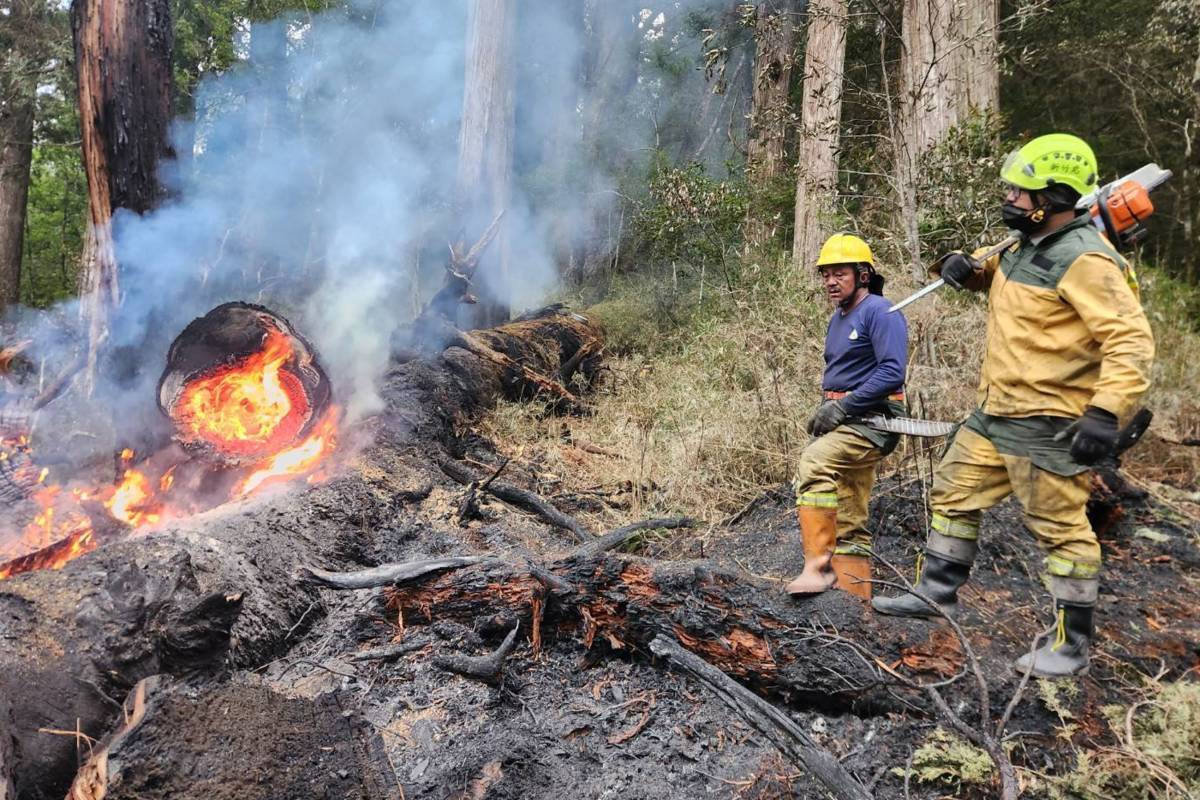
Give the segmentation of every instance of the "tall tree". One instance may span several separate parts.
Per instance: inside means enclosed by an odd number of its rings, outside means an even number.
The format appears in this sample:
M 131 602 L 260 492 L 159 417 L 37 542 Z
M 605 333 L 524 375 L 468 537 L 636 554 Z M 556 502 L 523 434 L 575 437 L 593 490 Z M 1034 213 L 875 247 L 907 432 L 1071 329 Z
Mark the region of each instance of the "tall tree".
M 785 146 L 791 119 L 788 96 L 794 58 L 792 0 L 767 0 L 756 7 L 755 28 L 756 49 L 747 142 L 747 177 L 752 189 L 761 191 L 769 187 L 775 179 L 785 172 Z M 752 245 L 762 245 L 773 236 L 777 221 L 765 218 L 761 211 L 752 207 L 747 220 L 746 233 L 747 242 Z
M 78 85 L 83 158 L 89 195 L 89 228 L 80 277 L 81 313 L 88 326 L 89 351 L 86 377 L 90 388 L 101 346 L 107 337 L 110 317 L 120 298 L 118 271 L 111 235 L 112 213 L 121 208 L 141 214 L 155 206 L 164 194 L 156 175 L 161 160 L 172 155 L 168 139 L 171 104 L 172 67 L 171 56 L 173 38 L 168 0 L 74 0 L 71 11 Z
M 998 31 L 998 0 L 902 0 L 903 45 L 901 50 L 898 128 L 894 130 L 897 190 L 914 277 L 922 278 L 923 270 L 917 223 L 917 189 L 922 155 L 944 138 L 948 131 L 973 113 L 997 107 L 999 100 Z
M 516 0 L 471 0 L 467 25 L 466 48 L 466 68 L 455 194 L 465 230 L 464 240 L 473 241 L 497 215 L 507 210 L 511 200 L 514 136 L 514 105 L 515 83 L 514 49 Z M 474 321 L 477 325 L 490 325 L 507 316 L 510 248 L 509 223 L 502 221 L 500 230 L 480 264 L 480 275 L 484 285 L 491 287 L 492 302 L 484 303 Z
M 793 262 L 798 271 L 809 269 L 816 259 L 822 241 L 830 231 L 834 195 L 837 185 L 838 151 L 846 38 L 847 7 L 845 0 L 813 0 L 809 3 L 800 128 L 797 147 L 797 176 Z
M 622 122 L 633 117 L 632 101 L 638 82 L 643 39 L 632 20 L 638 5 L 634 0 L 584 0 L 585 32 L 582 72 L 582 161 L 589 167 L 584 191 L 591 197 L 588 229 L 582 232 L 583 246 L 581 278 L 594 276 L 610 263 L 619 246 L 623 213 L 614 211 L 616 203 L 602 201 L 614 197 L 611 191 L 614 178 L 628 167 L 632 156 L 625 142 Z
M 41 25 L 47 11 L 44 0 L 12 0 L 0 17 L 0 42 L 5 53 L 0 59 L 0 311 L 18 300 L 23 241 L 31 165 L 37 79 L 42 66 Z

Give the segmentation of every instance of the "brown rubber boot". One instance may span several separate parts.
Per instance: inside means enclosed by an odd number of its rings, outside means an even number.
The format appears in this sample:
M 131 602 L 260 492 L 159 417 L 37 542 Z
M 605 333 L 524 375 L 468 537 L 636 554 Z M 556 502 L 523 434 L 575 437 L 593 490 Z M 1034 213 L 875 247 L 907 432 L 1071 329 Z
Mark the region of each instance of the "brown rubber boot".
M 803 572 L 785 586 L 785 591 L 792 595 L 818 594 L 832 587 L 838 580 L 832 566 L 833 552 L 835 547 L 837 514 L 836 508 L 821 508 L 809 506 L 798 506 L 798 516 L 803 544 L 804 560 Z
M 870 602 L 872 595 L 872 585 L 870 581 L 872 577 L 871 561 L 867 556 L 847 554 L 835 554 L 832 558 L 832 568 L 837 578 L 837 588 L 842 590 L 865 602 Z

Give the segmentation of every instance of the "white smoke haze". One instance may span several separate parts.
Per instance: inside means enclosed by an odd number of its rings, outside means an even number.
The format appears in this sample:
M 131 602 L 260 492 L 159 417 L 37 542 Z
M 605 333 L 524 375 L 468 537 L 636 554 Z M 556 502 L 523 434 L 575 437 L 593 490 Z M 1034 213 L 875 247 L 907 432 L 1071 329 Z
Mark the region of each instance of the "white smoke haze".
M 378 388 L 388 360 L 390 337 L 442 285 L 447 241 L 463 237 L 469 245 L 482 231 L 463 229 L 452 208 L 465 66 L 466 3 L 352 3 L 350 9 L 252 24 L 242 64 L 203 81 L 197 89 L 195 121 L 177 122 L 171 135 L 179 160 L 162 165 L 160 179 L 170 187 L 170 198 L 145 217 L 118 211 L 113 224 L 123 297 L 109 340 L 118 356 L 98 377 L 97 399 L 116 413 L 117 439 L 134 445 L 164 425 L 153 398 L 169 341 L 192 319 L 228 300 L 259 302 L 287 316 L 315 345 L 334 384 L 335 398 L 353 421 L 382 408 Z M 556 286 L 563 237 L 586 241 L 616 194 L 611 171 L 614 149 L 618 168 L 650 160 L 664 115 L 695 116 L 695 133 L 679 144 L 676 156 L 687 159 L 709 123 L 688 106 L 705 91 L 695 43 L 680 43 L 683 17 L 691 8 L 713 8 L 711 0 L 646 6 L 626 1 L 603 54 L 588 53 L 589 21 L 574 19 L 578 5 L 519 1 L 513 195 L 506 213 L 511 256 L 508 283 L 499 290 L 484 270 L 478 282 L 510 300 L 515 311 L 540 303 Z M 692 61 L 671 86 L 664 83 L 650 66 L 653 47 L 674 47 Z M 631 92 L 596 117 L 588 93 L 611 89 L 614 74 Z M 596 132 L 588 124 L 605 127 L 608 152 L 598 153 Z M 43 352 L 51 346 L 44 330 L 27 326 Z M 60 320 L 72 312 L 66 304 L 39 319 Z

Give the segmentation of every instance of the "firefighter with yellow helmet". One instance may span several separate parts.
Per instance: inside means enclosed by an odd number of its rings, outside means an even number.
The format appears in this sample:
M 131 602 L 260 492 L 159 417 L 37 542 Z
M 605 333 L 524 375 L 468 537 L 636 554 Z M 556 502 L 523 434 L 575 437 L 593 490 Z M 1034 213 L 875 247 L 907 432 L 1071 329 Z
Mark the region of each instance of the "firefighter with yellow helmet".
M 803 541 L 804 569 L 785 589 L 794 596 L 821 593 L 835 585 L 864 600 L 871 599 L 870 572 L 871 535 L 867 530 L 868 504 L 878 462 L 897 445 L 897 435 L 878 431 L 854 420 L 869 413 L 903 414 L 903 388 L 907 362 L 907 325 L 901 313 L 888 313 L 890 305 L 882 296 L 883 278 L 875 272 L 875 262 L 869 246 L 857 236 L 841 232 L 829 238 L 822 247 L 816 264 L 828 298 L 835 307 L 828 328 L 824 352 L 823 401 L 807 427 L 814 438 L 801 454 L 795 481 L 798 518 Z
M 986 344 L 978 393 L 979 406 L 959 429 L 935 472 L 931 494 L 932 524 L 918 568 L 918 589 L 949 614 L 957 609 L 957 590 L 965 584 L 977 553 L 981 513 L 1011 493 L 1020 501 L 1027 525 L 1046 553 L 1044 575 L 1055 604 L 1056 635 L 1035 652 L 1018 659 L 1016 669 L 1046 678 L 1081 674 L 1087 670 L 1101 563 L 1101 549 L 1084 513 L 1090 487 L 1088 467 L 1114 451 L 1119 423 L 1148 388 L 1154 345 L 1131 269 L 1075 203 L 1097 187 L 1097 164 L 1092 150 L 1083 140 L 1068 134 L 1052 134 L 1032 140 L 1009 156 L 1000 172 L 1007 191 L 1001 214 L 1020 239 L 1013 247 L 982 262 L 960 252 L 940 260 L 940 274 L 950 286 L 989 293 Z M 881 613 L 914 617 L 934 616 L 936 612 L 913 595 L 874 598 L 873 607 Z

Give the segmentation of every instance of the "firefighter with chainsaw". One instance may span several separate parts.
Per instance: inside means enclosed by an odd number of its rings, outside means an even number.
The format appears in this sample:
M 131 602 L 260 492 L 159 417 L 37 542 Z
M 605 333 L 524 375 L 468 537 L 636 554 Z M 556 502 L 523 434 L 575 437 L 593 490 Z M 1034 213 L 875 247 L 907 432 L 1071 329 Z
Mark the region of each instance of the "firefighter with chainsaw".
M 954 288 L 989 292 L 986 344 L 979 387 L 979 407 L 959 428 L 934 474 L 931 496 L 932 519 L 923 554 L 918 560 L 916 588 L 949 615 L 956 611 L 958 590 L 965 584 L 977 553 L 981 513 L 1011 493 L 1017 495 L 1027 525 L 1045 552 L 1044 575 L 1055 604 L 1055 636 L 1016 662 L 1015 669 L 1047 678 L 1083 674 L 1088 667 L 1102 550 L 1084 512 L 1090 491 L 1089 467 L 1114 453 L 1119 423 L 1148 388 L 1154 345 L 1150 327 L 1141 307 L 1135 273 L 1082 210 L 1076 210 L 1077 200 L 1096 189 L 1097 165 L 1092 149 L 1078 137 L 1061 133 L 1038 137 L 1009 155 L 1000 172 L 1007 189 L 1001 215 L 1008 226 L 1018 233 L 1017 243 L 981 262 L 963 253 L 953 253 L 938 262 L 942 279 Z M 918 597 L 876 597 L 872 606 L 883 614 L 928 618 L 938 614 Z
M 902 314 L 888 314 L 890 305 L 882 296 L 883 278 L 875 272 L 873 253 L 863 239 L 842 232 L 829 238 L 820 249 L 817 266 L 828 297 L 835 307 L 827 332 L 824 352 L 823 401 L 807 427 L 813 438 L 801 455 L 795 482 L 798 518 L 803 542 L 804 571 L 787 585 L 786 591 L 794 596 L 821 593 L 835 585 L 866 601 L 871 597 L 870 578 L 871 537 L 867 530 L 868 504 L 878 462 L 895 448 L 899 435 L 876 430 L 859 421 L 865 414 L 903 414 L 903 388 L 907 359 L 907 326 Z

